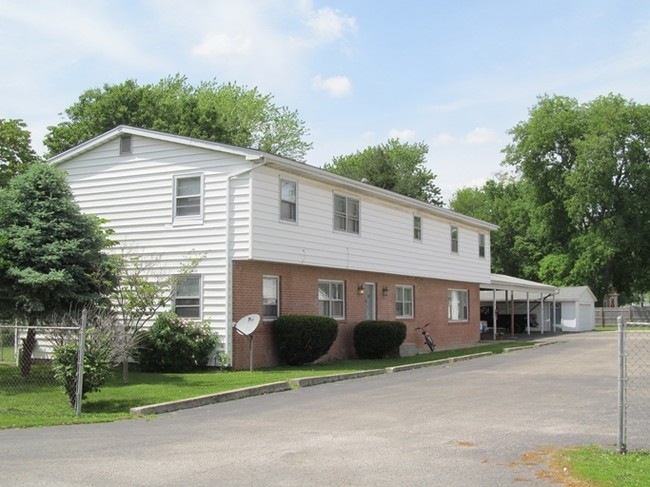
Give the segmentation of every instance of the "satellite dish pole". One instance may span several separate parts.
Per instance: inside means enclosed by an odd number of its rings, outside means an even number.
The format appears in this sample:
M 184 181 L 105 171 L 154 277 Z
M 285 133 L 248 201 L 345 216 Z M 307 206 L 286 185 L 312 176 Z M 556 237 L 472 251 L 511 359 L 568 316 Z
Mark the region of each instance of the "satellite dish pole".
M 252 373 L 253 369 L 253 333 L 256 329 L 260 321 L 260 316 L 256 314 L 250 314 L 240 319 L 234 326 L 235 330 L 240 334 L 247 337 L 249 341 L 249 369 Z

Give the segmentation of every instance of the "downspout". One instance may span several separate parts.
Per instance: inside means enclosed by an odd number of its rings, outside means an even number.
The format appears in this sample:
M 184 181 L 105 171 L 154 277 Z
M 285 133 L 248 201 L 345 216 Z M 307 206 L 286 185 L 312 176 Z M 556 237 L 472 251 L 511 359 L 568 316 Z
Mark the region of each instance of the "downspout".
M 226 250 L 225 254 L 226 276 L 226 300 L 225 304 L 226 330 L 226 341 L 229 365 L 232 366 L 232 354 L 233 350 L 232 329 L 231 325 L 232 321 L 233 296 L 232 289 L 232 261 L 233 249 L 231 249 L 231 205 L 231 181 L 243 175 L 251 172 L 267 164 L 265 157 L 261 155 L 255 158 L 246 158 L 246 160 L 253 163 L 261 161 L 258 165 L 246 168 L 232 173 L 227 176 L 226 183 L 226 225 L 225 240 Z M 249 234 L 252 235 L 252 185 L 251 183 L 250 197 L 249 201 L 251 206 L 249 226 L 251 227 Z M 252 238 L 250 244 L 252 247 Z

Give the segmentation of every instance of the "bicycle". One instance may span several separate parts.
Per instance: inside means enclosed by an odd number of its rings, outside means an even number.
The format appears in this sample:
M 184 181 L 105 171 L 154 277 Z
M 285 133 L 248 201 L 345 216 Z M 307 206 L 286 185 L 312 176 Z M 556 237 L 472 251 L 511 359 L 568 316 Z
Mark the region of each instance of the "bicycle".
M 431 336 L 426 329 L 430 324 L 431 323 L 427 323 L 421 327 L 416 327 L 415 330 L 421 330 L 421 332 L 424 337 L 425 342 L 426 344 L 429 348 L 431 352 L 433 352 L 435 348 L 435 344 Z

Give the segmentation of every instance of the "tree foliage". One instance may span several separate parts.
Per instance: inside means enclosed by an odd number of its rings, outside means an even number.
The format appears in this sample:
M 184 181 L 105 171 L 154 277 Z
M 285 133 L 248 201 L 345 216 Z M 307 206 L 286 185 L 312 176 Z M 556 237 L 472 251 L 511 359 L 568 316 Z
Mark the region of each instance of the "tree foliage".
M 32 148 L 30 132 L 26 129 L 26 125 L 22 120 L 16 119 L 0 119 L 0 188 L 5 187 L 11 178 L 26 171 L 33 164 L 42 161 Z
M 589 285 L 599 301 L 613 288 L 624 298 L 647 290 L 650 283 L 650 266 L 647 260 L 650 244 L 650 207 L 647 203 L 650 192 L 650 107 L 610 94 L 582 104 L 572 98 L 557 96 L 542 96 L 531 110 L 528 120 L 519 123 L 510 131 L 514 141 L 504 149 L 505 163 L 517 169 L 520 179 L 505 186 L 499 181 L 489 181 L 481 190 L 460 190 L 451 205 L 454 210 L 488 220 L 502 227 L 493 235 L 493 269 L 521 277 L 541 280 L 557 285 Z M 518 262 L 518 266 L 508 267 L 507 262 Z
M 7 188 L 0 190 L 0 307 L 5 313 L 33 326 L 52 315 L 63 314 L 71 308 L 86 303 L 102 301 L 109 292 L 112 282 L 108 259 L 103 251 L 113 244 L 97 218 L 82 214 L 73 198 L 64 173 L 49 165 L 41 163 L 31 166 L 27 172 L 13 178 Z M 21 364 L 22 373 L 28 373 L 32 350 L 35 344 L 35 331 L 30 329 L 23 348 L 25 361 Z
M 304 140 L 308 133 L 304 122 L 300 120 L 297 113 L 284 106 L 276 106 L 271 95 L 263 95 L 255 88 L 249 89 L 233 83 L 220 84 L 215 81 L 203 82 L 196 86 L 190 85 L 184 76 L 176 75 L 162 79 L 156 84 L 139 85 L 134 79 L 115 85 L 106 84 L 101 88 L 93 88 L 82 93 L 77 102 L 64 111 L 64 121 L 55 126 L 50 126 L 44 141 L 50 155 L 58 154 L 120 125 L 127 125 L 239 146 L 252 148 L 302 161 L 312 145 Z
M 353 154 L 335 157 L 331 164 L 325 164 L 324 169 L 343 176 L 359 181 L 365 181 L 372 185 L 426 202 L 438 205 L 442 204 L 440 190 L 434 183 L 436 177 L 425 165 L 428 146 L 423 143 L 403 143 L 396 139 L 389 139 L 387 143 L 369 147 Z
M 116 284 L 110 296 L 114 307 L 122 326 L 122 338 L 120 342 L 118 354 L 122 362 L 122 379 L 125 385 L 128 381 L 128 363 L 130 354 L 140 346 L 141 331 L 158 313 L 162 309 L 169 304 L 178 288 L 179 282 L 193 272 L 200 262 L 200 258 L 193 258 L 182 264 L 177 272 L 171 273 L 161 265 L 160 258 L 151 257 L 144 259 L 137 255 L 124 252 L 112 256 L 112 261 L 115 266 L 115 279 Z

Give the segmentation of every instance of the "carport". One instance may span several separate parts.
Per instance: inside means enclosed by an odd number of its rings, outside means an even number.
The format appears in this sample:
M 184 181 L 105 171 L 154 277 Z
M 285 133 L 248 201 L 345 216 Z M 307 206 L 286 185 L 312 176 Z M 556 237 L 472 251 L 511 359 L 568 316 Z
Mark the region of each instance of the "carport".
M 481 307 L 486 301 L 491 303 L 491 327 L 488 320 L 488 332 L 492 333 L 493 339 L 497 340 L 498 328 L 497 302 L 504 303 L 506 312 L 510 315 L 510 333 L 513 337 L 515 333 L 515 303 L 525 303 L 526 317 L 525 332 L 530 336 L 532 324 L 531 319 L 531 304 L 539 307 L 540 315 L 538 326 L 539 331 L 542 335 L 545 331 L 555 331 L 555 322 L 552 311 L 545 313 L 545 303 L 550 299 L 553 303 L 551 310 L 555 309 L 555 297 L 559 291 L 558 287 L 505 275 L 499 274 L 491 274 L 490 283 L 481 284 Z M 483 299 L 490 297 L 490 301 Z

